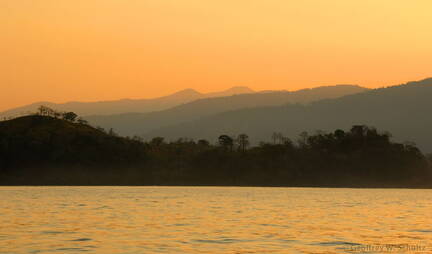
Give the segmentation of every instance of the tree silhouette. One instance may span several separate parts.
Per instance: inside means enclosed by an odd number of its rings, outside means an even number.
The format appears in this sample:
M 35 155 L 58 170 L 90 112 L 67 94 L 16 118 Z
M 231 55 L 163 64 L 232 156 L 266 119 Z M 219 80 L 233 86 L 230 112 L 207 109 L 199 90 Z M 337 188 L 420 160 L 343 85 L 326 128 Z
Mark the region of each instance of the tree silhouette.
M 59 112 L 57 112 L 54 110 L 46 106 L 42 105 L 40 107 L 39 105 L 38 112 L 39 115 L 55 117 L 55 115 Z
M 230 136 L 226 135 L 222 135 L 218 138 L 220 146 L 222 146 L 225 150 L 229 150 L 232 151 L 234 143 L 234 141 Z
M 198 140 L 197 144 L 202 147 L 208 147 L 210 146 L 210 142 L 209 141 L 204 139 L 199 139 L 201 140 Z
M 284 144 L 287 138 L 280 132 L 273 132 L 272 136 L 271 137 L 271 138 L 273 142 L 273 144 Z
M 244 152 L 247 148 L 249 145 L 250 144 L 248 135 L 244 134 L 240 134 L 240 136 L 239 134 L 236 140 L 239 146 L 240 150 Z
M 339 129 L 337 129 L 334 133 L 334 137 L 335 135 L 336 139 L 340 140 L 344 138 L 345 136 L 345 132 L 343 130 Z
M 350 131 L 353 136 L 359 138 L 363 138 L 366 134 L 368 130 L 368 127 L 364 125 L 354 125 L 351 129 L 351 131 Z
M 308 132 L 304 131 L 300 133 L 299 137 L 297 142 L 298 142 L 299 147 L 304 148 L 307 146 L 307 141 L 309 136 Z
M 71 122 L 74 122 L 78 116 L 78 115 L 73 112 L 66 112 L 62 114 L 63 118 L 63 119 Z
M 161 146 L 164 142 L 164 138 L 162 137 L 157 137 L 153 138 L 150 142 L 150 145 L 153 147 L 157 147 Z

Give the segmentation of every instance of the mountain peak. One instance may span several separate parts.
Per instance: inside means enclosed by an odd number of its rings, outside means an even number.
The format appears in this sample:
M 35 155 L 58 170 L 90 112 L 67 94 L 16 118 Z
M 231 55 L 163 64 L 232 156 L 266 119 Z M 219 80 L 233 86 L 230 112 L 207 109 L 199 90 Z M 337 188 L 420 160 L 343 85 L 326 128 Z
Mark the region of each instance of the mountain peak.
M 202 94 L 194 89 L 188 88 L 189 89 L 184 89 L 177 92 L 166 97 L 170 97 L 187 98 L 198 98 L 202 96 Z
M 225 92 L 238 93 L 254 93 L 255 91 L 246 86 L 235 86 L 230 88 L 226 90 L 225 91 Z

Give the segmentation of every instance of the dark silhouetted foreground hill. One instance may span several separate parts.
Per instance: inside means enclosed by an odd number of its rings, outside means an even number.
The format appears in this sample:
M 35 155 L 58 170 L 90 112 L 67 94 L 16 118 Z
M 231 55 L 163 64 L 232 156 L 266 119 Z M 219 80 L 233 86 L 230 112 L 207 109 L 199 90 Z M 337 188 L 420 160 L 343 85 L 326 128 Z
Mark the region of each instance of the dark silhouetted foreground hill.
M 281 91 L 246 94 L 242 94 L 231 96 L 202 99 L 161 111 L 141 114 L 136 113 L 102 116 L 89 116 L 85 118 L 94 125 L 101 126 L 105 128 L 112 128 L 121 134 L 131 136 L 141 134 L 156 129 L 181 123 L 188 122 L 219 113 L 246 108 L 253 108 L 265 106 L 278 106 L 290 103 L 296 103 L 305 104 L 324 99 L 335 98 L 366 91 L 367 89 L 358 86 L 348 85 L 339 85 L 335 86 L 320 87 L 312 89 L 304 89 L 293 92 Z
M 7 121 L 0 122 L 0 166 L 2 173 L 11 173 L 16 179 L 11 182 L 22 178 L 24 183 L 37 184 L 46 181 L 60 184 L 68 182 L 67 176 L 78 174 L 89 174 L 93 171 L 67 171 L 66 168 L 92 168 L 96 177 L 105 177 L 105 170 L 111 168 L 125 168 L 129 165 L 135 166 L 144 160 L 143 143 L 111 135 L 87 125 L 67 121 L 46 116 L 35 115 L 22 117 Z M 50 172 L 51 168 L 55 171 Z
M 190 102 L 198 99 L 215 97 L 220 96 L 229 96 L 237 94 L 249 93 L 253 93 L 254 91 L 246 87 L 234 87 L 224 91 L 212 93 L 201 93 L 192 89 L 186 89 L 167 96 L 151 99 L 128 99 L 108 101 L 92 102 L 69 102 L 60 104 L 48 102 L 40 102 L 16 108 L 0 113 L 0 118 L 9 117 L 14 117 L 31 112 L 35 112 L 38 107 L 42 105 L 64 111 L 72 111 L 82 116 L 99 114 L 102 115 L 116 114 L 132 112 L 146 112 L 157 111 L 167 109 L 181 104 Z
M 318 133 L 314 135 L 303 134 L 297 144 L 281 135 L 274 135 L 273 143 L 263 143 L 259 146 L 251 147 L 248 135 L 242 134 L 235 137 L 220 134 L 217 145 L 213 145 L 205 140 L 194 141 L 182 139 L 168 143 L 162 138 L 156 137 L 149 142 L 119 137 L 112 133 L 93 128 L 87 125 L 45 116 L 36 115 L 0 122 L 0 185 L 230 185 L 253 186 L 320 186 L 343 187 L 431 187 L 431 169 L 428 161 L 414 145 L 394 143 L 390 141 L 389 135 L 361 125 L 352 127 L 349 131 L 338 130 L 328 133 Z
M 253 143 L 263 140 L 269 140 L 273 132 L 280 132 L 293 139 L 302 131 L 313 132 L 317 130 L 331 131 L 337 128 L 348 128 L 353 125 L 363 124 L 390 131 L 397 141 L 414 141 L 424 152 L 432 152 L 432 119 L 431 115 L 432 103 L 432 78 L 416 82 L 412 82 L 402 85 L 378 89 L 334 99 L 315 102 L 308 105 L 290 105 L 271 107 L 252 108 L 222 113 L 185 123 L 174 125 L 145 133 L 144 138 L 150 138 L 156 136 L 163 136 L 170 140 L 185 137 L 197 139 L 204 138 L 215 141 L 220 133 L 226 133 L 234 135 L 241 133 L 246 133 L 250 135 Z

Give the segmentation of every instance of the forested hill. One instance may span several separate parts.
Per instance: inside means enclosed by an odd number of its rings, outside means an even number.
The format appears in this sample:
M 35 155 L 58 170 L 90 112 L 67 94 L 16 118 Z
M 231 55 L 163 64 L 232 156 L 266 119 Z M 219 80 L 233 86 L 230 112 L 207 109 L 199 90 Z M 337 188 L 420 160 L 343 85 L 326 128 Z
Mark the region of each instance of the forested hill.
M 142 142 L 138 137 L 134 139 L 119 137 L 114 132 L 93 128 L 82 121 L 77 122 L 75 114 L 69 113 L 60 114 L 49 110 L 44 112 L 54 112 L 53 116 L 43 115 L 33 115 L 0 122 L 0 185 L 229 185 L 252 186 L 318 186 L 343 187 L 432 187 L 430 162 L 413 144 L 399 144 L 390 141 L 390 135 L 362 125 L 354 126 L 348 131 L 338 130 L 333 132 L 310 135 L 303 133 L 300 140 L 294 142 L 280 135 L 275 136 L 272 143 L 263 143 L 258 146 L 250 146 L 248 134 L 241 134 L 235 137 L 220 135 L 216 144 L 212 144 L 205 140 L 196 141 L 184 139 L 168 142 L 161 137 L 157 137 L 148 142 Z
M 0 145 L 1 153 L 0 168 L 6 169 L 11 168 L 17 169 L 31 167 L 42 167 L 45 165 L 62 165 L 75 166 L 84 165 L 102 167 L 118 164 L 125 165 L 142 160 L 142 143 L 110 134 L 104 131 L 90 126 L 85 123 L 79 123 L 74 120 L 70 121 L 49 116 L 31 115 L 0 122 Z

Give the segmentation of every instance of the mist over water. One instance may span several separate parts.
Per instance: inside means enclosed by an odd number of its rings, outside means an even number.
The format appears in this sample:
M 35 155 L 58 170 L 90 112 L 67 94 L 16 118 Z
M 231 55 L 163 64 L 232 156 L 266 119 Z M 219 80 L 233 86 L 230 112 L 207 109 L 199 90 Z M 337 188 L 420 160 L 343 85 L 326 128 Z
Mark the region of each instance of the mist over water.
M 383 253 L 382 248 L 391 248 L 392 253 L 429 253 L 432 249 L 432 194 L 432 190 L 386 189 L 350 189 L 219 187 L 0 187 L 0 253 L 223 253 Z

